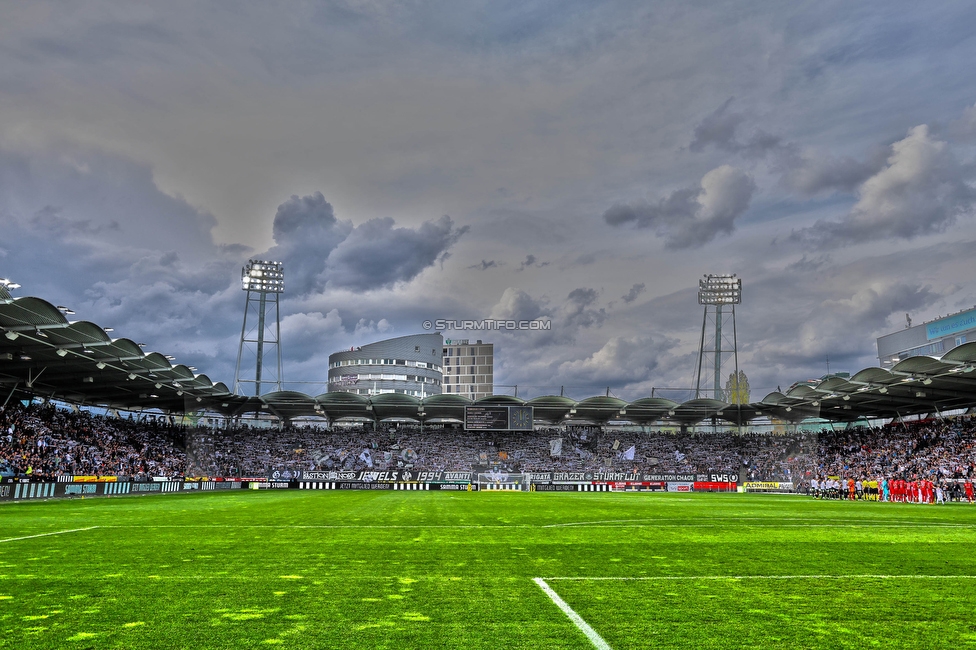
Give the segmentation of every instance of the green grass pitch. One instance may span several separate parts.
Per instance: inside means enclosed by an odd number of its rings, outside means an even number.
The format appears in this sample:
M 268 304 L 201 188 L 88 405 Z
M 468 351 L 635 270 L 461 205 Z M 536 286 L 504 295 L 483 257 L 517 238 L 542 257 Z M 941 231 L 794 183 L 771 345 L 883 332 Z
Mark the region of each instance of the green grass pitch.
M 248 491 L 3 504 L 0 508 L 0 647 L 5 648 L 464 648 L 594 648 L 593 643 L 533 579 L 540 577 L 610 648 L 943 648 L 976 645 L 976 505 L 933 506 L 813 501 L 802 497 L 727 494 L 517 493 Z

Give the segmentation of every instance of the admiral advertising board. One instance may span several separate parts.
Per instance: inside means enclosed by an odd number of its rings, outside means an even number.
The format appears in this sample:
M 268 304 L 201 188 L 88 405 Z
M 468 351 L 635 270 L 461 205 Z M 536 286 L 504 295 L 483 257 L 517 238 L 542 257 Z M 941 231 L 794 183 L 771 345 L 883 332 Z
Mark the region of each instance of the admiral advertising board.
M 794 484 L 791 482 L 769 481 L 752 481 L 743 483 L 743 487 L 746 492 L 794 492 Z

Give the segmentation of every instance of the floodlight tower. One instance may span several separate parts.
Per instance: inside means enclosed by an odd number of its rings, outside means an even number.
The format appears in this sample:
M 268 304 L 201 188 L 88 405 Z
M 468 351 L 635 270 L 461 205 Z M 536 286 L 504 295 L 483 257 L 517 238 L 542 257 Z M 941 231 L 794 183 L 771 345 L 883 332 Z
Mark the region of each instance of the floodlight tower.
M 731 355 L 734 359 L 736 376 L 738 376 L 737 345 L 735 322 L 735 305 L 741 303 L 741 281 L 735 274 L 727 275 L 706 274 L 699 282 L 698 302 L 704 306 L 702 330 L 695 383 L 696 399 L 711 391 L 714 399 L 722 399 L 722 359 Z M 714 324 L 714 336 L 712 340 L 706 340 L 707 325 L 710 314 Z M 731 319 L 732 331 L 731 340 L 723 333 L 723 323 Z M 731 312 L 724 311 L 725 305 L 731 305 Z M 731 349 L 723 346 L 723 342 L 731 343 Z M 710 382 L 713 387 L 707 388 Z
M 283 264 L 278 261 L 251 260 L 242 270 L 242 288 L 247 294 L 235 376 L 234 393 L 244 395 L 243 383 L 255 383 L 254 395 L 261 395 L 262 383 L 273 385 L 275 391 L 282 391 L 282 364 L 281 360 L 279 295 L 284 291 Z M 241 378 L 241 366 L 245 343 L 257 344 L 254 350 L 255 358 L 255 379 L 245 379 Z M 273 380 L 263 380 L 265 347 L 275 347 L 277 372 Z M 253 311 L 257 312 L 257 326 L 248 330 L 248 315 Z M 268 312 L 273 304 L 274 319 L 273 330 L 268 318 Z

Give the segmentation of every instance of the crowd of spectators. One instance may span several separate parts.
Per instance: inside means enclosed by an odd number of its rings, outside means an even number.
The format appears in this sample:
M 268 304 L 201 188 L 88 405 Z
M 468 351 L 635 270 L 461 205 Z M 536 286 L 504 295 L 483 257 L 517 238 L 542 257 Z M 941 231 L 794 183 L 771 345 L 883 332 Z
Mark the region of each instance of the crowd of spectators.
M 815 444 L 804 436 L 738 435 L 733 432 L 690 434 L 612 430 L 601 431 L 599 427 L 542 428 L 533 432 L 491 433 L 466 431 L 458 428 L 431 427 L 404 424 L 379 428 L 338 426 L 329 431 L 309 427 L 280 430 L 254 429 L 191 432 L 187 439 L 188 464 L 192 471 L 206 475 L 241 476 L 263 476 L 270 471 L 357 470 L 409 468 L 434 471 L 465 471 L 495 469 L 529 472 L 566 471 L 665 473 L 739 472 L 745 466 L 754 474 L 788 481 L 795 464 L 811 459 Z
M 409 423 L 353 424 L 338 423 L 332 427 L 307 426 L 271 428 L 239 424 L 229 427 L 185 427 L 162 417 L 110 417 L 45 405 L 16 403 L 0 411 L 0 473 L 37 478 L 64 475 L 110 475 L 140 477 L 218 476 L 259 478 L 275 471 L 397 469 L 460 471 L 603 471 L 670 474 L 738 473 L 742 480 L 791 482 L 802 488 L 813 478 L 832 476 L 848 478 L 972 478 L 976 473 L 976 419 L 968 416 L 891 425 L 876 429 L 862 427 L 814 432 L 742 433 L 736 431 L 688 432 L 643 430 L 637 427 L 562 426 L 520 433 L 470 432 L 451 425 L 421 426 Z
M 181 477 L 185 468 L 185 455 L 178 445 L 182 432 L 163 418 L 141 419 L 96 416 L 87 411 L 58 409 L 51 405 L 35 403 L 26 406 L 18 402 L 0 410 L 0 473 L 31 478 L 52 478 L 63 475 L 114 476 L 127 476 L 137 480 L 153 477 Z
M 861 427 L 847 431 L 823 431 L 818 440 L 817 465 L 804 479 L 834 477 L 858 479 L 898 478 L 908 480 L 930 480 L 937 483 L 952 479 L 976 479 L 976 417 L 962 417 L 952 419 L 911 422 L 875 429 Z

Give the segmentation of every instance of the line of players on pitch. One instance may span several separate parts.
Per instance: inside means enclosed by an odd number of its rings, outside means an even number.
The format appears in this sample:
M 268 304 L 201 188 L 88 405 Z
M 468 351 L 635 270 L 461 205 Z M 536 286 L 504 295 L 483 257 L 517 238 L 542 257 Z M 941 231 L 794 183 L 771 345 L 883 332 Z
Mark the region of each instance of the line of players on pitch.
M 900 479 L 862 480 L 833 478 L 828 477 L 819 480 L 815 478 L 810 480 L 810 492 L 813 497 L 819 499 L 857 500 L 910 503 L 930 503 L 945 504 L 947 499 L 961 501 L 964 495 L 968 503 L 974 503 L 974 486 L 972 480 L 967 479 L 964 483 L 952 482 L 945 485 L 925 479 L 909 481 Z

